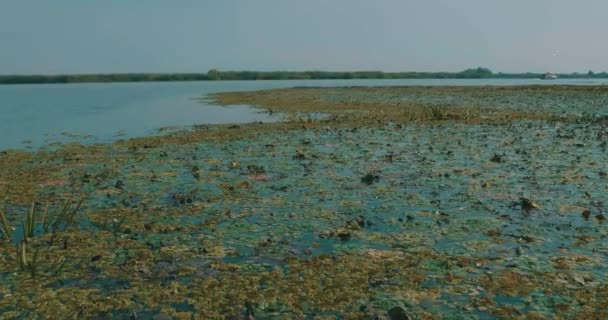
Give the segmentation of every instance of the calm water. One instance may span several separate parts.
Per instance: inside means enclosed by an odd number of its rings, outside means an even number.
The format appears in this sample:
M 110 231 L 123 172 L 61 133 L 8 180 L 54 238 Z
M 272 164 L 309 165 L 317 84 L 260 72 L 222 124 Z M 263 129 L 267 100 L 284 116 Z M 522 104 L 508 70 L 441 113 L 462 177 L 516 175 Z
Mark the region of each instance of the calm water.
M 578 85 L 607 84 L 606 79 L 569 79 L 549 81 L 535 80 L 510 80 L 502 79 L 480 80 L 429 79 L 425 80 L 405 79 L 401 80 L 324 80 L 192 82 L 146 83 L 78 84 L 27 85 L 0 86 L 0 150 L 11 148 L 35 148 L 46 144 L 76 140 L 86 142 L 105 142 L 117 139 L 156 133 L 160 128 L 176 126 L 180 127 L 203 123 L 213 124 L 220 123 L 243 123 L 255 121 L 270 121 L 277 120 L 246 106 L 226 107 L 214 106 L 196 99 L 209 93 L 240 90 L 253 90 L 300 86 L 395 86 L 418 85 L 432 86 L 445 85 L 515 85 L 538 84 L 574 84 Z

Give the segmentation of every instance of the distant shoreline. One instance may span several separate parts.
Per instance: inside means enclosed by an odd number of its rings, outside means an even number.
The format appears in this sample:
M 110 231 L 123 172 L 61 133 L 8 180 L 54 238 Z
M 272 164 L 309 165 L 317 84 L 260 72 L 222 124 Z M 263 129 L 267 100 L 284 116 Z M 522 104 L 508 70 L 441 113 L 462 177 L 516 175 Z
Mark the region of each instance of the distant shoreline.
M 485 68 L 476 68 L 458 72 L 392 72 L 370 71 L 337 72 L 323 71 L 300 71 L 296 72 L 284 71 L 265 72 L 251 71 L 227 71 L 211 70 L 206 73 L 126 73 L 104 74 L 69 74 L 47 75 L 0 75 L 0 85 L 31 84 L 105 83 L 122 82 L 176 82 L 180 81 L 257 80 L 332 80 L 355 79 L 539 79 L 544 73 L 494 73 L 490 70 Z M 559 79 L 608 79 L 608 72 L 597 73 L 580 73 L 557 74 Z

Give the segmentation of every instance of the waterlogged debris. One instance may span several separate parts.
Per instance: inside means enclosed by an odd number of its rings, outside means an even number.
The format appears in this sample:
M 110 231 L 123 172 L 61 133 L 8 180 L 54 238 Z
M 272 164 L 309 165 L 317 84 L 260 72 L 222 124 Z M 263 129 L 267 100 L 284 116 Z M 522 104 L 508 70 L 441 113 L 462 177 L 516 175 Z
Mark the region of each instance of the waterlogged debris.
M 588 210 L 584 207 L 575 205 L 560 205 L 559 207 L 559 211 L 562 212 L 580 212 L 582 213 Z
M 536 241 L 540 239 L 538 239 L 532 236 L 528 235 L 523 235 L 519 236 L 519 239 L 525 241 L 527 243 L 531 243 Z M 518 247 L 516 250 L 516 252 L 518 248 L 519 249 Z M 519 252 L 521 252 L 520 250 Z
M 200 168 L 198 165 L 194 165 L 191 169 L 190 171 L 194 179 L 195 178 L 196 180 L 200 180 L 201 169 Z
M 257 181 L 265 182 L 270 180 L 270 177 L 267 175 L 263 173 L 259 173 L 257 174 L 252 174 L 248 175 L 248 177 L 250 180 Z
M 350 240 L 352 235 L 350 231 L 345 229 L 338 229 L 336 233 L 339 239 L 345 241 Z
M 361 182 L 366 184 L 367 185 L 371 185 L 379 181 L 380 180 L 380 176 L 373 172 L 369 172 L 371 173 L 368 173 L 361 178 Z
M 305 153 L 302 150 L 298 149 L 297 148 L 296 153 L 293 157 L 294 160 L 303 160 L 307 159 L 307 157 Z
M 55 180 L 52 180 L 43 182 L 38 185 L 41 187 L 51 187 L 68 185 L 70 181 L 59 179 Z
M 491 229 L 493 230 L 489 230 L 485 233 L 490 237 L 498 237 L 502 235 L 502 232 L 498 229 Z
M 271 189 L 275 191 L 286 192 L 289 190 L 289 186 L 278 186 L 274 185 L 270 187 Z
M 193 203 L 194 201 L 194 194 L 192 193 L 174 193 L 170 196 L 174 206 L 180 206 L 189 205 Z
M 498 163 L 502 163 L 505 162 L 505 155 L 494 154 L 492 158 L 489 160 L 492 162 Z
M 253 175 L 266 173 L 264 166 L 252 165 L 248 165 L 247 168 L 248 172 Z
M 363 216 L 359 216 L 356 218 L 356 222 L 359 226 L 359 227 L 363 228 L 365 225 L 365 218 Z
M 536 209 L 540 208 L 540 205 L 527 198 L 522 197 L 520 198 L 520 202 L 521 210 L 524 212 L 528 212 L 534 209 Z
M 404 309 L 400 307 L 394 307 L 388 311 L 389 319 L 392 320 L 411 320 L 411 318 L 409 317 Z
M 365 252 L 371 259 L 379 261 L 395 261 L 400 260 L 405 258 L 405 256 L 404 252 L 400 251 L 392 250 L 385 250 L 369 249 Z

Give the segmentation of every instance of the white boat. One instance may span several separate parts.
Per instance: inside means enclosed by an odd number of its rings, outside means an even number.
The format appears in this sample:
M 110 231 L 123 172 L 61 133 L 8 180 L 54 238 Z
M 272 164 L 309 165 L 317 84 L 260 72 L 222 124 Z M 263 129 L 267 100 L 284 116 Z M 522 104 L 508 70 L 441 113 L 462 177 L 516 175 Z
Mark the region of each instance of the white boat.
M 541 79 L 546 80 L 553 80 L 558 78 L 559 77 L 555 74 L 551 73 L 546 73 L 541 76 Z

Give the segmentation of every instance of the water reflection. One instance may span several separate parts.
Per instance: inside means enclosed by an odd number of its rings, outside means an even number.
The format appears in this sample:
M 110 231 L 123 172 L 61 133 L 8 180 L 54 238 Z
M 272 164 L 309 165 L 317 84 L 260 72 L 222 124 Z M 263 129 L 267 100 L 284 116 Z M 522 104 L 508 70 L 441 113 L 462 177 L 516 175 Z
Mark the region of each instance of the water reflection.
M 195 124 L 241 123 L 257 121 L 273 121 L 277 119 L 247 106 L 219 107 L 199 98 L 214 92 L 267 89 L 300 86 L 374 86 L 503 85 L 555 84 L 594 85 L 604 84 L 605 79 L 559 79 L 551 82 L 533 79 L 415 79 L 375 80 L 357 79 L 353 80 L 295 80 L 273 81 L 236 81 L 145 83 L 78 84 L 22 85 L 0 86 L 0 150 L 10 148 L 36 148 L 42 145 L 65 141 L 106 142 L 117 139 L 158 133 L 158 128 L 189 126 Z

